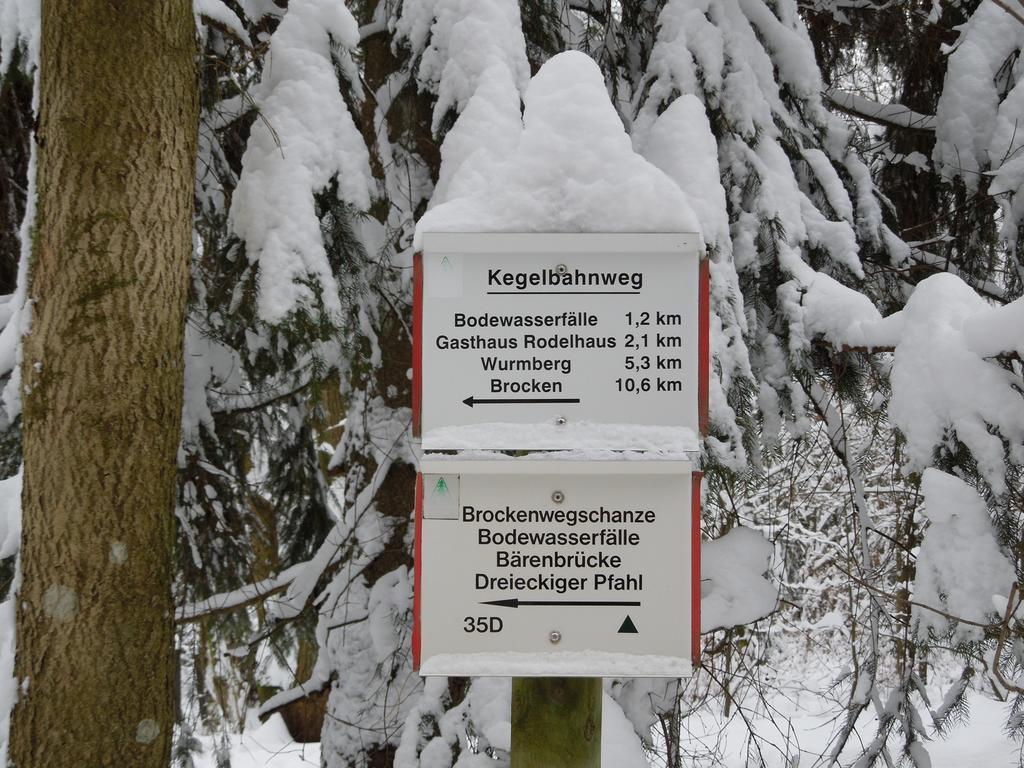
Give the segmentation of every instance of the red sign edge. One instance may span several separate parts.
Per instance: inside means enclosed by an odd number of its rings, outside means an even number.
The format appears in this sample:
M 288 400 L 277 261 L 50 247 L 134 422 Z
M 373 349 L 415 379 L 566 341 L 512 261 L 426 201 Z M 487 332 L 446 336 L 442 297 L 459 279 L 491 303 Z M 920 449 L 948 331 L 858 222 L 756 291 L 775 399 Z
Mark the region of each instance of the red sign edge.
M 422 615 L 421 611 L 422 595 L 422 535 L 423 501 L 424 495 L 422 474 L 417 473 L 415 495 L 415 510 L 414 555 L 413 616 L 412 651 L 413 667 L 414 671 L 419 671 L 421 660 Z
M 423 257 L 422 252 L 415 252 L 413 259 L 413 311 L 412 390 L 412 437 L 421 437 L 422 382 L 423 288 Z
M 701 485 L 703 473 L 697 471 L 692 473 L 691 490 L 691 513 L 692 517 L 691 548 L 691 657 L 694 665 L 699 664 L 701 645 L 700 641 L 701 601 Z

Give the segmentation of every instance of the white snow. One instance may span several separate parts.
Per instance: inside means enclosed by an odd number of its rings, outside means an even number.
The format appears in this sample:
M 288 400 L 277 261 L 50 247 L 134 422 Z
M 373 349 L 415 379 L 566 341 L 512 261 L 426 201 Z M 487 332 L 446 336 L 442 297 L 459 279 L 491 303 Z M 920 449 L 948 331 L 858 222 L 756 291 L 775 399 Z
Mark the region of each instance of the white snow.
M 14 672 L 15 650 L 15 620 L 16 610 L 14 596 L 17 584 L 12 586 L 12 593 L 5 602 L 0 603 L 0 765 L 6 766 L 10 720 L 10 715 L 18 697 L 18 687 Z
M 0 559 L 8 558 L 17 553 L 20 544 L 21 528 L 21 507 L 22 473 L 20 469 L 17 474 L 11 477 L 0 481 Z
M 732 244 L 725 190 L 720 180 L 717 142 L 711 128 L 704 105 L 695 95 L 684 94 L 670 104 L 662 114 L 652 118 L 650 114 L 642 115 L 634 126 L 632 134 L 634 144 L 645 157 L 668 174 L 685 193 L 699 220 L 704 241 L 708 245 L 710 263 L 711 323 L 711 343 L 715 374 L 710 377 L 709 398 L 709 416 L 715 432 L 729 436 L 729 442 L 708 438 L 705 445 L 724 465 L 739 469 L 745 464 L 746 456 L 735 413 L 728 403 L 726 392 L 736 379 L 753 378 L 748 353 L 743 335 L 748 329 L 737 275 L 732 259 Z
M 859 94 L 837 88 L 830 88 L 825 91 L 825 96 L 839 107 L 890 125 L 907 128 L 915 128 L 923 130 L 934 130 L 936 122 L 935 116 L 919 113 L 902 104 L 894 103 L 881 104 Z
M 181 439 L 182 445 L 200 447 L 200 427 L 204 427 L 209 435 L 214 433 L 213 415 L 210 407 L 209 392 L 211 388 L 218 391 L 234 391 L 246 386 L 242 376 L 243 368 L 234 351 L 218 342 L 208 334 L 204 333 L 190 321 L 185 327 L 183 350 L 184 360 L 184 392 L 182 414 Z
M 969 621 L 984 623 L 993 617 L 993 596 L 1007 596 L 1016 578 L 1014 565 L 998 545 L 985 503 L 971 487 L 957 477 L 929 467 L 922 475 L 921 487 L 924 498 L 922 514 L 930 522 L 924 532 L 917 558 L 913 600 Z M 951 625 L 957 641 L 983 639 L 983 629 L 959 622 L 954 625 L 941 614 L 914 605 L 913 612 L 919 636 L 925 638 L 930 630 L 942 637 Z
M 202 29 L 201 17 L 205 17 L 222 25 L 241 41 L 251 47 L 252 43 L 247 32 L 237 14 L 225 5 L 223 0 L 193 0 L 193 12 L 196 18 L 198 28 Z
M 800 308 L 791 305 L 791 317 L 798 322 L 802 321 L 804 341 L 820 336 L 838 348 L 867 346 L 864 325 L 881 320 L 880 314 L 869 298 L 862 293 L 851 289 L 825 274 L 818 272 L 811 275 L 809 284 L 799 287 L 792 283 L 780 289 L 780 293 L 786 296 Z M 795 287 L 795 293 L 788 292 Z
M 499 460 L 503 462 L 560 461 L 641 461 L 645 462 L 666 461 L 691 461 L 694 457 L 689 451 L 684 453 L 651 451 L 594 449 L 586 448 L 549 451 L 532 451 L 526 454 L 513 456 L 496 450 L 472 449 L 460 450 L 456 453 L 440 453 L 424 452 L 420 460 L 432 462 L 458 461 Z
M 437 428 L 427 432 L 422 436 L 423 449 L 440 448 L 454 450 L 493 449 L 513 449 L 528 445 L 554 450 L 593 451 L 614 450 L 652 451 L 678 454 L 700 451 L 700 441 L 692 429 L 682 427 L 624 424 L 605 424 L 581 421 L 558 426 L 549 420 L 535 423 L 487 423 Z
M 492 746 L 498 749 L 509 750 L 511 746 L 511 724 L 510 720 L 511 678 L 503 677 L 483 677 L 474 679 L 467 697 L 469 711 L 472 715 L 474 726 L 478 728 Z
M 327 0 L 294 0 L 271 38 L 263 79 L 253 95 L 261 114 L 253 125 L 229 216 L 232 229 L 245 241 L 248 260 L 259 265 L 258 310 L 260 318 L 269 323 L 280 322 L 293 311 L 313 306 L 315 291 L 301 281 L 312 281 L 320 287 L 324 308 L 329 315 L 341 313 L 338 288 L 327 260 L 313 196 L 337 178 L 339 199 L 362 210 L 369 206 L 370 171 L 366 146 L 349 113 L 339 87 L 335 64 L 339 63 L 351 87 L 358 88 L 358 77 L 348 50 L 358 45 L 359 35 L 355 20 L 344 4 Z M 342 49 L 332 49 L 332 41 Z
M 682 732 L 684 753 L 693 768 L 748 768 L 751 764 L 748 725 L 765 741 L 762 754 L 764 768 L 792 768 L 796 765 L 811 765 L 828 753 L 837 724 L 821 700 L 807 701 L 807 692 L 793 696 L 782 690 L 761 708 L 748 708 L 730 719 L 702 710 L 689 714 Z M 1009 704 L 995 701 L 979 693 L 970 693 L 968 702 L 972 717 L 968 725 L 953 729 L 945 738 L 936 734 L 927 745 L 934 768 L 1012 768 L 1018 764 L 1019 744 L 1007 738 L 1001 729 Z M 300 744 L 292 740 L 279 714 L 257 728 L 229 739 L 231 768 L 307 768 L 320 764 L 321 747 L 320 743 Z M 650 763 L 643 759 L 642 747 L 615 701 L 605 696 L 602 709 L 602 765 L 612 768 L 646 768 Z M 855 760 L 857 749 L 872 739 L 877 724 L 874 712 L 867 711 L 857 726 L 857 733 L 842 756 L 843 766 Z M 195 756 L 195 768 L 216 768 L 214 737 L 202 736 L 203 753 Z M 459 768 L 478 768 L 499 763 L 489 758 L 473 763 L 474 756 L 466 750 Z M 494 705 L 503 709 L 506 724 L 510 714 L 507 692 Z
M 238 0 L 238 3 L 246 17 L 252 21 L 257 22 L 267 15 L 275 15 L 280 16 L 283 12 L 281 8 L 272 0 Z
M 706 114 L 705 107 L 696 96 L 688 94 L 679 97 L 660 115 L 656 118 L 648 131 L 634 130 L 632 135 L 634 144 L 644 157 L 667 174 L 685 194 L 695 214 L 705 241 L 709 245 L 727 247 L 729 239 L 729 224 L 725 192 L 720 180 L 717 143 Z
M 936 113 L 936 140 L 932 157 L 944 174 L 950 177 L 959 176 L 970 190 L 976 189 L 982 172 L 992 163 L 998 164 L 1005 157 L 989 157 L 990 148 L 1005 153 L 1006 143 L 1004 139 L 992 144 L 996 132 L 1000 98 L 996 75 L 1010 54 L 1024 47 L 1024 25 L 1017 23 L 991 0 L 983 0 L 961 31 L 961 36 L 948 59 L 946 73 Z M 1001 136 L 1006 133 L 1003 127 L 998 132 Z
M 421 664 L 420 674 L 426 676 L 442 675 L 499 676 L 617 677 L 621 676 L 654 677 L 682 677 L 690 675 L 691 663 L 689 658 L 621 653 L 588 650 L 577 652 L 522 653 L 518 652 L 457 654 L 435 654 Z M 685 649 L 690 646 L 687 638 L 681 638 L 680 643 Z
M 804 148 L 801 153 L 804 159 L 812 169 L 828 203 L 835 213 L 848 222 L 853 223 L 854 219 L 853 204 L 837 172 L 823 151 L 813 148 Z
M 738 527 L 731 530 L 719 539 L 703 542 L 701 546 L 701 632 L 708 632 L 714 629 L 750 623 L 764 617 L 776 609 L 779 589 L 765 579 L 773 552 L 773 545 L 758 532 L 747 528 Z
M 698 232 L 699 223 L 682 191 L 664 174 L 633 151 L 632 145 L 609 99 L 600 70 L 592 59 L 580 52 L 570 51 L 551 57 L 532 80 L 524 97 L 523 128 L 513 153 L 499 160 L 488 159 L 481 168 L 474 156 L 465 161 L 450 182 L 448 201 L 431 209 L 416 226 L 416 246 L 423 231 L 590 232 L 625 231 Z
M 1013 328 L 1021 307 L 1013 305 L 996 311 L 959 278 L 948 274 L 936 274 L 919 283 L 902 310 L 872 324 L 864 324 L 855 339 L 871 346 L 895 346 L 891 374 L 892 395 L 888 411 L 890 420 L 906 438 L 906 472 L 918 472 L 931 464 L 935 449 L 948 445 L 950 431 L 971 450 L 983 475 L 996 493 L 1005 491 L 1004 439 L 1015 462 L 1024 462 L 1024 403 L 1011 375 L 970 347 L 966 329 L 982 354 L 1017 343 L 1020 336 Z M 979 336 L 1004 318 L 1010 322 L 988 339 Z
M 980 357 L 994 357 L 999 355 L 1015 353 L 1024 359 L 1024 297 L 1003 306 L 983 309 L 967 318 L 963 321 L 963 330 L 965 341 L 969 349 Z
M 513 0 L 425 0 L 417 3 L 404 3 L 395 34 L 406 39 L 413 51 L 421 54 L 417 74 L 420 87 L 436 94 L 432 123 L 433 130 L 437 132 L 446 115 L 454 111 L 459 113 L 454 125 L 446 132 L 441 148 L 442 163 L 438 181 L 430 200 L 433 207 L 447 200 L 450 183 L 466 160 L 476 154 L 471 173 L 477 173 L 496 159 L 508 155 L 514 148 L 522 127 L 520 111 L 521 94 L 530 78 L 518 3 Z
M 798 348 L 819 335 L 838 348 L 849 346 L 871 350 L 894 349 L 890 379 L 892 390 L 887 415 L 907 440 L 905 473 L 918 472 L 931 465 L 935 449 L 950 447 L 953 435 L 971 450 L 981 472 L 996 493 L 1005 491 L 1004 441 L 1013 461 L 1024 462 L 1024 403 L 1011 375 L 999 365 L 985 358 L 1020 351 L 1024 334 L 1024 300 L 995 309 L 957 276 L 943 273 L 931 276 L 917 285 L 903 309 L 882 319 L 868 298 L 805 266 L 802 282 L 794 281 L 781 287 L 780 295 L 791 319 L 792 344 L 796 338 Z
M 463 112 L 484 80 L 497 70 L 508 74 L 515 88 L 523 88 L 529 78 L 519 5 L 515 0 L 422 0 L 404 4 L 396 28 L 398 34 L 407 38 L 413 50 L 422 51 L 416 78 L 422 87 L 437 93 L 433 117 L 433 128 L 435 132 L 449 109 Z
M 26 211 L 19 230 L 20 249 L 15 290 L 4 308 L 10 310 L 10 315 L 0 331 L 0 375 L 11 374 L 1 394 L 0 398 L 7 419 L 14 420 L 21 412 L 22 383 L 21 379 L 22 339 L 30 330 L 32 318 L 32 301 L 28 295 L 29 268 L 32 248 L 31 236 L 36 214 L 36 170 L 37 166 L 36 145 L 33 141 L 27 173 Z M 33 108 L 38 109 L 39 90 L 37 78 L 33 99 Z
M 230 752 L 230 765 L 234 768 L 307 768 L 311 765 L 320 765 L 320 743 L 300 744 L 294 742 L 281 716 L 275 713 L 257 728 L 244 734 L 231 737 Z M 201 739 L 204 747 L 203 753 L 195 756 L 195 768 L 217 768 L 214 738 Z
M 634 731 L 633 726 L 617 702 L 605 692 L 602 701 L 601 738 L 601 764 L 610 768 L 649 768 L 649 764 L 641 742 Z
M 14 52 L 20 44 L 25 48 L 27 55 L 25 70 L 31 70 L 38 66 L 41 28 L 41 0 L 0 0 L 0 76 L 4 75 L 11 64 Z

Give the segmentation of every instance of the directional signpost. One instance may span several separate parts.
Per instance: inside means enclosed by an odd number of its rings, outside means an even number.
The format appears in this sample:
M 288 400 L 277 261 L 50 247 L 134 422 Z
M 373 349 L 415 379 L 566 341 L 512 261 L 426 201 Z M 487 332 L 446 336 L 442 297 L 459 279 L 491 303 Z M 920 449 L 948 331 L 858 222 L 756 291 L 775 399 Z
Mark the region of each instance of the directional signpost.
M 474 461 L 423 460 L 417 514 L 418 634 L 413 647 L 422 675 L 606 676 L 613 675 L 681 677 L 690 673 L 699 580 L 693 548 L 700 543 L 692 512 L 697 485 L 692 482 L 691 464 L 685 461 Z
M 417 356 L 423 373 L 416 382 L 423 450 L 482 448 L 519 450 L 572 448 L 648 450 L 658 446 L 678 451 L 698 450 L 701 374 L 700 324 L 707 319 L 700 311 L 701 264 L 695 235 L 557 234 L 426 234 L 417 279 Z
M 693 466 L 707 413 L 709 348 L 708 272 L 695 234 L 474 234 L 426 233 L 415 264 L 413 425 L 424 452 L 417 485 L 414 662 L 422 675 L 513 676 L 513 767 L 598 765 L 601 677 L 687 676 L 698 649 L 700 586 L 700 482 Z M 565 742 L 583 746 L 568 755 Z

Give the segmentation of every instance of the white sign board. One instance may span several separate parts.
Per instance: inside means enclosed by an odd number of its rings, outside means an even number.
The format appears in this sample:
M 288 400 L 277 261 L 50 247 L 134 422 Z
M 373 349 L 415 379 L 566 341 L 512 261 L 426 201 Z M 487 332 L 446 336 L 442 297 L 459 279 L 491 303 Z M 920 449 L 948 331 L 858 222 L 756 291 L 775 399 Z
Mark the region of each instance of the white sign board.
M 706 307 L 702 307 L 699 238 L 692 234 L 476 234 L 426 233 L 417 279 L 415 373 L 423 449 L 564 449 L 569 448 L 697 451 L 699 388 L 707 363 L 701 360 L 701 331 L 706 335 Z
M 427 460 L 418 481 L 416 559 L 414 658 L 422 675 L 593 676 L 677 677 L 689 674 L 699 612 L 699 493 L 689 461 L 548 461 L 511 459 L 503 461 Z

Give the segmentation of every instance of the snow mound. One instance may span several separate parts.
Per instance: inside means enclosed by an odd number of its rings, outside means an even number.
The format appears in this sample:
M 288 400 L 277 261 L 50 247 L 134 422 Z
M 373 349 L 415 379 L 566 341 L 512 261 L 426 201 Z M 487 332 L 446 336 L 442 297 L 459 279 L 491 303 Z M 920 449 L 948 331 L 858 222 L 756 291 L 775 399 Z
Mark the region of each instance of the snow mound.
M 420 220 L 416 232 L 416 247 L 424 231 L 481 232 L 607 232 L 614 231 L 699 232 L 699 223 L 683 192 L 670 178 L 635 152 L 619 118 L 609 100 L 601 72 L 594 61 L 581 52 L 569 51 L 551 58 L 532 80 L 524 96 L 523 129 L 511 154 L 501 159 L 487 159 L 481 168 L 476 156 L 468 158 L 451 179 L 446 202 L 432 209 Z
M 714 630 L 753 622 L 775 611 L 778 595 L 777 589 L 762 576 L 768 571 L 773 547 L 761 534 L 751 529 L 739 527 L 731 530 L 719 539 L 703 542 L 701 550 L 701 632 L 705 633 Z
M 931 522 L 924 533 L 918 556 L 914 601 L 967 620 L 984 623 L 992 612 L 993 596 L 1008 594 L 1015 577 L 1015 567 L 999 548 L 985 503 L 970 486 L 958 478 L 929 467 L 923 473 L 921 486 L 924 497 L 923 515 Z M 949 619 L 937 613 L 915 606 L 913 610 L 919 637 L 925 638 L 931 630 L 941 636 L 950 628 Z M 983 630 L 979 627 L 958 623 L 953 629 L 957 641 L 982 640 Z

